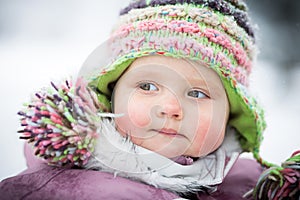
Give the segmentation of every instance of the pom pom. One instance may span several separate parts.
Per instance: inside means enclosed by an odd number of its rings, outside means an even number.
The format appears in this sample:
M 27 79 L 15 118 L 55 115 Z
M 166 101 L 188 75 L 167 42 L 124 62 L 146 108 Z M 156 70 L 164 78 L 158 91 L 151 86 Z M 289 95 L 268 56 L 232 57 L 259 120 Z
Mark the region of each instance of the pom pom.
M 26 108 L 18 113 L 22 117 L 20 121 L 23 129 L 18 132 L 21 133 L 20 139 L 24 139 L 33 144 L 35 154 L 47 160 L 48 164 L 59 166 L 69 166 L 67 167 L 77 166 L 81 167 L 87 163 L 89 158 L 94 150 L 95 143 L 100 126 L 100 117 L 96 114 L 102 108 L 98 102 L 96 94 L 81 80 L 76 82 L 76 86 L 72 86 L 71 82 L 67 81 L 58 87 L 53 83 L 50 84 L 53 86 L 46 90 L 45 89 L 37 93 L 30 103 L 26 105 Z
M 272 167 L 265 171 L 260 177 L 256 186 L 253 193 L 254 195 L 254 199 L 270 199 L 274 200 L 287 199 L 292 199 L 299 200 L 300 196 L 300 150 L 294 153 L 291 157 L 282 164 L 282 167 Z

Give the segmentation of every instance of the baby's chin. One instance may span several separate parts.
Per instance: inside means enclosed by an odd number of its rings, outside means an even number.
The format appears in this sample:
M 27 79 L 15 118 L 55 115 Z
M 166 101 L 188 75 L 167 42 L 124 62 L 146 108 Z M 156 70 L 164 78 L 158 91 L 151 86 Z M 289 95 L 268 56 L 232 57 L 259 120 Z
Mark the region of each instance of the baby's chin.
M 192 149 L 181 150 L 181 151 L 177 149 L 170 149 L 166 150 L 166 149 L 158 151 L 151 149 L 148 148 L 148 149 L 157 153 L 161 155 L 170 159 L 173 159 L 178 157 L 181 156 L 189 157 L 194 159 L 195 160 L 199 158 L 204 157 L 214 152 L 218 148 L 213 148 L 209 150 L 205 151 L 196 150 Z
M 156 153 L 161 155 L 167 158 L 171 158 L 170 159 L 180 156 L 190 156 L 194 157 L 197 155 L 190 155 L 186 154 L 186 145 L 184 144 L 177 144 L 179 145 L 171 144 L 173 145 L 167 144 L 162 144 L 154 146 L 148 143 L 145 144 L 145 143 L 138 141 L 132 140 L 132 142 L 138 146 L 142 147 Z
M 167 158 L 172 159 L 182 156 L 194 158 L 198 158 L 204 156 L 205 156 L 205 154 L 197 153 L 191 153 L 185 150 L 187 149 L 183 148 L 179 148 L 176 146 L 171 146 L 160 149 L 159 150 L 150 148 L 146 146 L 141 145 L 137 145 L 161 155 Z

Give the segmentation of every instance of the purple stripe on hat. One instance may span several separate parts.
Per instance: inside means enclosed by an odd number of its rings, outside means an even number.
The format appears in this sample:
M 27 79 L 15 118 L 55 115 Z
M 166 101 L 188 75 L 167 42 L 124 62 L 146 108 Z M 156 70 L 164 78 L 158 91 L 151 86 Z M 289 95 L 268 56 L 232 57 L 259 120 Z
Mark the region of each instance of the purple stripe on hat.
M 243 0 L 225 0 L 241 10 L 246 11 L 247 11 L 247 6 Z
M 140 1 L 130 3 L 129 5 L 120 11 L 120 15 L 122 15 L 127 14 L 130 10 L 139 8 L 143 8 L 147 7 L 147 5 L 146 0 L 138 0 Z
M 148 6 L 154 7 L 154 6 L 158 6 L 171 5 L 188 3 L 201 5 L 205 5 L 225 15 L 232 15 L 235 19 L 238 25 L 244 29 L 247 33 L 247 34 L 253 38 L 254 38 L 254 33 L 251 27 L 246 13 L 235 6 L 225 1 L 215 0 L 152 0 L 149 4 L 149 5 L 146 4 L 145 0 L 141 0 L 136 2 L 132 3 L 127 7 L 122 10 L 121 9 L 120 15 L 122 15 L 127 14 L 130 10 L 140 8 L 144 8 Z

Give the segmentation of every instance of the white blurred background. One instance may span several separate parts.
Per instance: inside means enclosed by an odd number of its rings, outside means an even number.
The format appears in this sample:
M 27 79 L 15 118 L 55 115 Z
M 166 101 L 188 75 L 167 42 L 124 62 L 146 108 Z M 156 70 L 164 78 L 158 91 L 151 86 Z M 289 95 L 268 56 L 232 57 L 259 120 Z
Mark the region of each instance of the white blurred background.
M 18 139 L 19 119 L 16 113 L 21 109 L 23 103 L 28 101 L 31 94 L 38 89 L 49 84 L 49 81 L 58 80 L 76 74 L 87 57 L 94 49 L 108 38 L 112 25 L 116 22 L 119 10 L 127 4 L 128 0 L 115 0 L 109 1 L 89 0 L 85 1 L 75 0 L 0 0 L 0 90 L 1 96 L 0 105 L 1 117 L 0 115 L 1 133 L 0 147 L 2 154 L 0 158 L 1 167 L 0 174 L 0 180 L 17 174 L 26 168 L 25 161 L 23 157 L 23 142 Z M 266 111 L 266 119 L 268 126 L 264 134 L 265 138 L 261 148 L 261 156 L 267 160 L 278 164 L 290 156 L 293 151 L 300 148 L 300 94 L 299 90 L 300 82 L 300 15 L 296 12 L 300 7 L 300 1 L 294 0 L 261 0 L 259 1 L 248 1 L 253 22 L 259 25 L 257 42 L 261 52 L 251 78 L 252 92 L 256 95 Z

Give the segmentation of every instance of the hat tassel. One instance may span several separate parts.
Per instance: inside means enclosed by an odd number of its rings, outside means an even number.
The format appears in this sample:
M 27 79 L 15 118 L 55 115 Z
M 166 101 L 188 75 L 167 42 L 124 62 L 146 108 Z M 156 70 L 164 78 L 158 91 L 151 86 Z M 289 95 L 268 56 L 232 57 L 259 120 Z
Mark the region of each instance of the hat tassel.
M 246 195 L 252 194 L 254 198 L 258 200 L 267 199 L 279 200 L 282 199 L 292 199 L 299 200 L 300 196 L 300 149 L 299 151 L 294 152 L 290 158 L 283 162 L 281 166 L 272 166 L 263 172 L 259 178 L 257 183 L 254 189 L 247 194 Z

